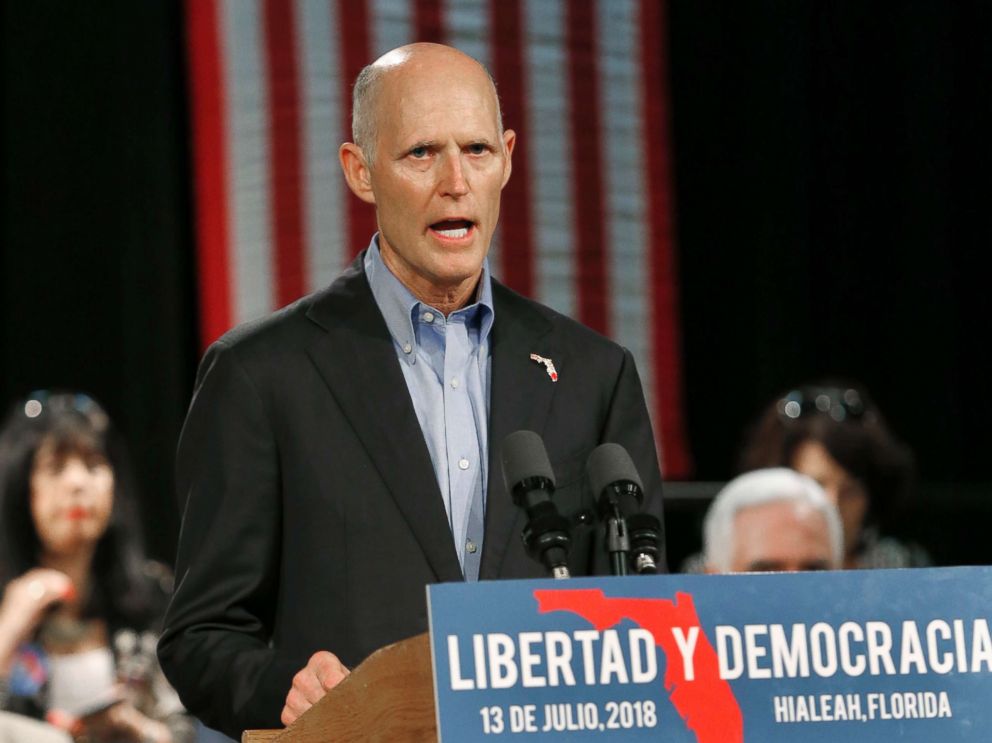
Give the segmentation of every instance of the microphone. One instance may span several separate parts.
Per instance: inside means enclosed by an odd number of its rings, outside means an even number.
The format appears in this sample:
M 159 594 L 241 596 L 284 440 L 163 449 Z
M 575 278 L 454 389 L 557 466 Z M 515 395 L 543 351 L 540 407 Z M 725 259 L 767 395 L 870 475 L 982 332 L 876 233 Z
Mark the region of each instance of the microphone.
M 529 556 L 545 565 L 556 579 L 570 577 L 567 560 L 571 542 L 568 520 L 559 513 L 551 498 L 555 488 L 555 479 L 542 439 L 535 433 L 524 429 L 510 434 L 502 441 L 501 460 L 504 483 L 515 505 L 526 510 L 528 522 L 522 533 L 522 538 Z
M 614 575 L 627 575 L 627 557 L 631 558 L 636 573 L 656 573 L 658 568 L 661 522 L 657 517 L 640 511 L 643 500 L 643 486 L 636 468 L 627 451 L 617 443 L 605 443 L 594 449 L 586 463 L 589 481 L 598 500 L 600 516 L 607 524 L 607 550 L 610 554 Z

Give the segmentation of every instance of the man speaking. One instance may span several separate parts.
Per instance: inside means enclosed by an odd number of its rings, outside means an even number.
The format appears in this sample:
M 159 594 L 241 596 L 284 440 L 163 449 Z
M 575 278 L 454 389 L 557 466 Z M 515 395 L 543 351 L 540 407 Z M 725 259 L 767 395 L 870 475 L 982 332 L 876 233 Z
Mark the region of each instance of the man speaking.
M 494 84 L 480 63 L 450 47 L 416 43 L 390 52 L 362 71 L 354 87 L 353 142 L 340 146 L 340 161 L 348 184 L 357 197 L 375 206 L 379 230 L 368 247 L 334 284 L 260 321 L 236 328 L 211 346 L 202 361 L 177 456 L 177 487 L 185 507 L 176 565 L 177 585 L 159 648 L 162 665 L 189 710 L 209 725 L 237 737 L 243 729 L 288 725 L 376 648 L 427 630 L 425 585 L 441 581 L 541 577 L 546 571 L 527 556 L 519 535 L 527 517 L 515 508 L 499 472 L 499 444 L 511 431 L 530 429 L 542 435 L 559 485 L 554 498 L 560 512 L 575 521 L 569 565 L 573 574 L 603 573 L 608 561 L 582 476 L 587 456 L 598 444 L 612 440 L 628 449 L 644 483 L 646 511 L 661 516 L 661 484 L 652 433 L 636 369 L 629 352 L 567 318 L 514 293 L 491 278 L 486 257 L 499 214 L 500 194 L 510 176 L 516 134 L 503 128 Z

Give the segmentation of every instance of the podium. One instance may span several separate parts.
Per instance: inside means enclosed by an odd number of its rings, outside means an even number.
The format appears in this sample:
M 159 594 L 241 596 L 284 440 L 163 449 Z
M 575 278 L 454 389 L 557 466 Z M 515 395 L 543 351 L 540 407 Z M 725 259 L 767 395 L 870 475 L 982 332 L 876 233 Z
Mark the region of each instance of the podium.
M 287 728 L 279 730 L 248 730 L 243 733 L 242 743 L 333 743 L 339 741 L 409 741 L 413 743 L 432 743 L 437 740 L 435 709 L 429 636 L 425 633 L 379 649 L 354 669 L 343 681 Z
M 589 741 L 704 743 L 835 743 L 934 743 L 987 739 L 992 717 L 992 567 L 947 568 L 721 576 L 681 575 L 438 584 L 427 587 L 431 633 L 389 645 L 372 655 L 286 730 L 245 732 L 243 743 L 332 743 L 356 741 L 431 741 L 469 743 L 525 738 L 532 743 L 578 743 Z

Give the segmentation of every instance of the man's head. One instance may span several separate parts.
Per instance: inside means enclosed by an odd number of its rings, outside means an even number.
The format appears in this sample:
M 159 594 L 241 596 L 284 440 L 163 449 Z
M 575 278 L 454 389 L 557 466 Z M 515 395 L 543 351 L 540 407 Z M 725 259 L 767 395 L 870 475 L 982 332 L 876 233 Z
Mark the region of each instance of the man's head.
M 734 479 L 720 491 L 711 505 L 704 522 L 704 555 L 708 571 L 721 573 L 839 569 L 843 560 L 843 533 L 839 514 L 820 486 L 810 478 L 785 468 L 772 468 L 749 472 Z
M 498 99 L 490 76 L 476 60 L 452 48 L 435 44 L 418 43 L 394 49 L 361 72 L 355 88 L 353 142 L 340 147 L 340 159 L 349 187 L 360 198 L 376 207 L 383 261 L 419 299 L 444 304 L 464 303 L 476 285 L 499 215 L 500 192 L 510 176 L 515 133 L 502 130 Z

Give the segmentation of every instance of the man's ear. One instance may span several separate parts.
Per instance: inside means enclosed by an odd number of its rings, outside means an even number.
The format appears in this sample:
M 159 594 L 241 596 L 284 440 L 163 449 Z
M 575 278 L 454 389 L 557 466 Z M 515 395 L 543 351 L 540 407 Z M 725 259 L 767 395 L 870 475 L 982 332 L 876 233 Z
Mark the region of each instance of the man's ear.
M 371 184 L 371 174 L 362 149 L 353 143 L 347 142 L 339 147 L 339 160 L 347 183 L 352 192 L 359 198 L 369 204 L 375 204 L 375 198 Z
M 503 134 L 503 139 L 506 155 L 503 178 L 501 187 L 505 187 L 510 177 L 512 170 L 512 154 L 515 144 L 516 136 L 514 130 L 506 129 Z

